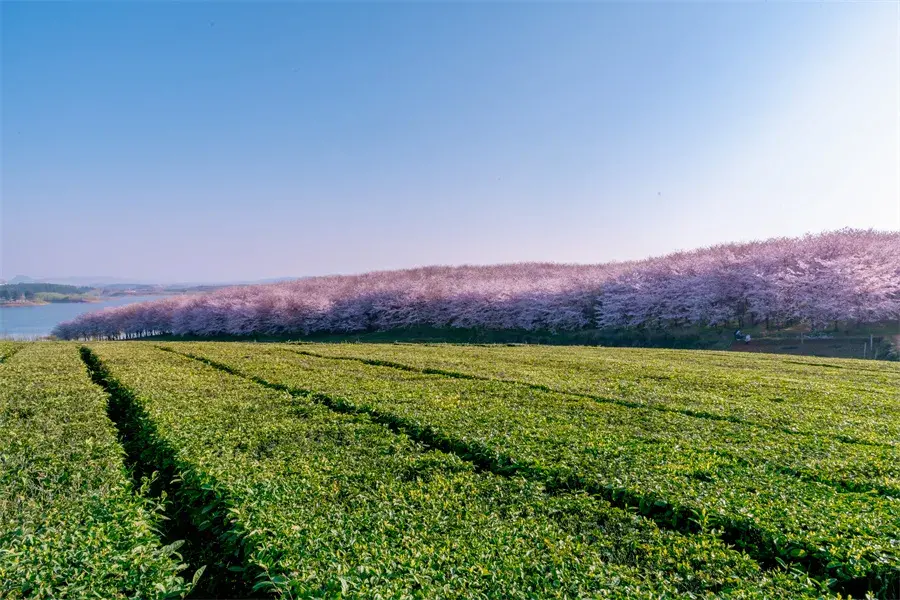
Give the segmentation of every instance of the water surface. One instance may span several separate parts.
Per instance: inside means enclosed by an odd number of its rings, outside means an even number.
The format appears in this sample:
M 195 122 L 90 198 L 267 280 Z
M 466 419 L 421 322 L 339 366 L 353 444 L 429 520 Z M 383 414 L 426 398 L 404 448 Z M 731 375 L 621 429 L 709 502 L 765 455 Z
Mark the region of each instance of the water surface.
M 165 296 L 156 296 L 128 296 L 108 298 L 104 298 L 102 302 L 90 303 L 54 303 L 37 306 L 0 306 L 0 337 L 6 337 L 30 339 L 49 335 L 56 324 L 70 320 L 81 314 L 101 310 L 108 307 L 122 306 L 133 303 L 160 299 Z

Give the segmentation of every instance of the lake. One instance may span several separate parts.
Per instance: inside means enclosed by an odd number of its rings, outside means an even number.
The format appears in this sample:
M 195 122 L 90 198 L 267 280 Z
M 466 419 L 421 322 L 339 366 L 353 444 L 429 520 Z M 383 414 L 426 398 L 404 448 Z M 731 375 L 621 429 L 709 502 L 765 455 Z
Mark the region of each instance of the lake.
M 54 303 L 37 306 L 0 306 L 0 337 L 25 338 L 35 338 L 49 335 L 55 325 L 61 322 L 70 320 L 81 314 L 101 310 L 108 307 L 121 306 L 138 302 L 157 300 L 166 296 L 129 296 L 106 298 L 101 302 L 91 303 Z

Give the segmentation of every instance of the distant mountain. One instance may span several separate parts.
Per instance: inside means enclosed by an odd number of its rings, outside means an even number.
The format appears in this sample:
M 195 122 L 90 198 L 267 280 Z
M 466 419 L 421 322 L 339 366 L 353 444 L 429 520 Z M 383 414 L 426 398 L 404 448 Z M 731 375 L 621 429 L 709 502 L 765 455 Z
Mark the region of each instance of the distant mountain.
M 188 288 L 215 287 L 217 288 L 235 286 L 254 285 L 273 283 L 279 283 L 298 280 L 308 278 L 304 276 L 298 277 L 283 277 L 247 280 L 213 281 L 198 282 L 198 281 L 185 281 L 163 284 L 163 287 L 174 288 Z
M 17 275 L 7 282 L 11 284 L 24 283 L 48 283 L 96 288 L 110 285 L 121 284 L 138 285 L 136 281 L 116 277 L 104 276 L 76 276 L 36 278 L 25 275 Z
M 49 283 L 115 290 L 138 288 L 152 288 L 178 290 L 201 288 L 217 288 L 233 286 L 273 283 L 278 283 L 295 280 L 304 279 L 304 277 L 281 277 L 252 280 L 212 281 L 180 281 L 164 283 L 140 281 L 141 280 L 107 276 L 80 276 L 46 277 L 37 278 L 20 274 L 7 281 L 0 279 L 0 283 L 16 284 L 21 283 Z
M 37 283 L 41 281 L 24 275 L 17 275 L 5 283 L 11 284 L 30 283 Z

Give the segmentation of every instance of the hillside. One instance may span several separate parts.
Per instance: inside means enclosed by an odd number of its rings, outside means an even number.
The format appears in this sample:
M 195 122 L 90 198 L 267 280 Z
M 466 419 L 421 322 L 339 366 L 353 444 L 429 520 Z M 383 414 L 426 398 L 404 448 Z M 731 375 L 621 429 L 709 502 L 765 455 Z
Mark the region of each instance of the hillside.
M 0 453 L 11 476 L 0 479 L 0 517 L 0 598 L 154 598 L 196 597 L 211 598 L 604 598 L 891 599 L 900 595 L 900 395 L 900 366 L 888 363 L 682 350 L 432 345 L 94 342 L 0 342 Z
M 0 424 L 0 449 L 13 476 L 0 479 L 0 496 L 18 500 L 0 505 L 0 555 L 5 557 L 1 597 L 177 598 L 194 588 L 191 597 L 372 598 L 742 598 L 747 599 L 896 598 L 900 589 L 900 527 L 899 367 L 888 363 L 675 350 L 437 345 L 169 343 L 0 343 L 0 399 L 8 416 Z
M 562 331 L 597 330 L 623 332 L 664 331 L 692 326 L 785 328 L 800 325 L 822 330 L 840 323 L 876 323 L 900 319 L 900 232 L 845 230 L 798 238 L 723 245 L 633 262 L 581 265 L 529 263 L 488 266 L 431 267 L 347 276 L 316 277 L 292 282 L 231 288 L 189 297 L 176 297 L 87 314 L 57 327 L 55 334 L 62 338 L 137 337 L 162 333 L 193 336 L 370 332 L 423 326 L 489 330 Z
M 95 300 L 90 294 L 93 288 L 58 284 L 44 283 L 11 283 L 0 285 L 0 305 L 19 305 L 40 304 L 56 302 L 85 302 Z

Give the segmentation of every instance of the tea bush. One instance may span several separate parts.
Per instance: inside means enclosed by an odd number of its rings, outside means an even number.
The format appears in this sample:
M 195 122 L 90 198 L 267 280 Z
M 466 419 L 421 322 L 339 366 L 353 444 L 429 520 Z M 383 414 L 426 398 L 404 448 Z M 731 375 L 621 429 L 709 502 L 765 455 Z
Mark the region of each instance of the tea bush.
M 745 554 L 730 549 L 712 533 L 683 534 L 660 529 L 652 522 L 581 491 L 547 493 L 540 481 L 485 473 L 456 455 L 429 448 L 360 414 L 344 414 L 309 399 L 274 390 L 186 357 L 138 343 L 90 344 L 90 357 L 114 395 L 133 405 L 125 418 L 134 420 L 146 460 L 172 469 L 180 484 L 176 500 L 203 529 L 215 531 L 222 557 L 255 588 L 297 597 L 372 598 L 564 598 L 587 597 L 634 598 L 701 597 L 772 598 L 820 597 L 823 593 L 803 572 L 762 568 Z
M 892 444 L 854 444 L 832 435 L 809 432 L 800 435 L 757 424 L 609 402 L 507 382 L 476 380 L 341 360 L 335 361 L 297 353 L 322 347 L 262 347 L 258 345 L 177 344 L 172 348 L 216 361 L 243 374 L 303 394 L 343 410 L 366 412 L 415 436 L 466 456 L 497 472 L 514 473 L 555 487 L 587 490 L 623 506 L 633 507 L 666 526 L 685 531 L 720 529 L 723 537 L 765 564 L 796 564 L 842 590 L 886 594 L 897 588 L 900 571 L 900 505 L 897 482 L 900 455 Z M 654 373 L 635 364 L 620 379 Z M 556 362 L 558 382 L 567 382 L 566 361 Z M 890 411 L 891 390 L 882 389 L 879 401 Z M 480 365 L 481 358 L 471 357 L 470 370 L 493 368 Z M 675 392 L 682 391 L 678 376 L 668 383 Z M 781 409 L 783 413 L 803 415 L 804 409 Z M 470 349 L 448 348 L 458 358 Z M 886 370 L 883 377 L 889 381 L 894 372 Z M 793 396 L 784 391 L 789 406 Z M 494 348 L 493 357 L 504 352 Z
M 179 574 L 184 568 L 174 546 L 164 547 L 156 533 L 157 521 L 152 503 L 136 495 L 123 464 L 123 452 L 106 412 L 106 395 L 90 381 L 75 344 L 31 343 L 0 365 L 0 598 L 168 598 L 184 596 L 191 587 Z

